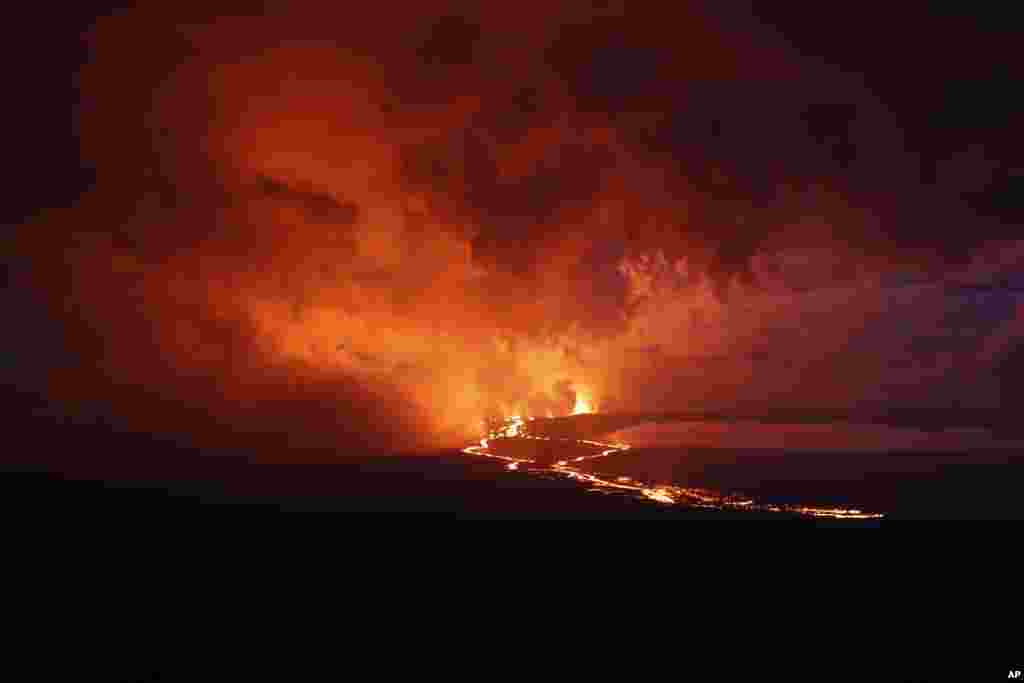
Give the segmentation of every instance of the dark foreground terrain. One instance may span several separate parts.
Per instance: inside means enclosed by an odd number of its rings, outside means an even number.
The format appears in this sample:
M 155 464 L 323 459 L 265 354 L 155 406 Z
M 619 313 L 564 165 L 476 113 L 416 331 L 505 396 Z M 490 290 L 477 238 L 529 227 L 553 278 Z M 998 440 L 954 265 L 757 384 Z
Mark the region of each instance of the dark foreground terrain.
M 340 444 L 337 453 L 256 453 L 250 448 L 236 453 L 199 451 L 174 438 L 120 431 L 100 421 L 68 420 L 25 405 L 11 410 L 7 445 L 0 457 L 0 499 L 10 519 L 93 512 L 140 513 L 178 513 L 203 507 L 274 511 L 406 512 L 461 518 L 659 518 L 680 517 L 725 517 L 729 515 L 667 510 L 655 503 L 592 495 L 571 481 L 546 480 L 504 469 L 502 463 L 451 451 L 429 455 L 374 455 L 359 447 Z M 291 456 L 299 464 L 283 464 Z M 255 458 L 266 464 L 253 464 Z
M 279 511 L 413 512 L 453 518 L 501 518 L 788 519 L 789 515 L 688 510 L 634 498 L 590 493 L 574 481 L 507 471 L 502 462 L 451 451 L 429 455 L 376 455 L 356 446 L 339 445 L 338 454 L 197 451 L 181 440 L 119 431 L 101 422 L 73 421 L 31 411 L 15 413 L 0 463 L 0 497 L 8 515 L 75 514 L 82 512 L 152 513 L 179 512 L 203 508 Z M 1024 518 L 1024 500 L 1018 493 L 1024 480 L 1024 458 L 1009 455 L 983 459 L 945 454 L 939 460 L 902 456 L 899 464 L 876 454 L 869 474 L 849 456 L 830 461 L 801 454 L 748 455 L 696 453 L 689 459 L 652 452 L 639 452 L 601 463 L 602 468 L 626 468 L 635 476 L 639 467 L 655 478 L 686 479 L 690 485 L 742 490 L 753 496 L 816 502 L 849 502 L 893 518 Z M 874 522 L 840 521 L 829 524 L 878 524 Z M 290 456 L 299 462 L 284 464 Z
M 72 479 L 65 475 L 4 471 L 0 488 L 8 513 L 59 514 L 88 512 L 157 513 L 219 508 L 272 511 L 399 512 L 451 518 L 681 519 L 788 518 L 781 515 L 672 510 L 645 501 L 610 498 L 587 493 L 574 484 L 540 480 L 524 475 L 477 471 L 452 457 L 395 457 L 384 462 L 379 458 L 342 458 L 338 465 L 249 467 L 204 463 L 204 471 L 171 477 L 119 478 L 104 481 Z

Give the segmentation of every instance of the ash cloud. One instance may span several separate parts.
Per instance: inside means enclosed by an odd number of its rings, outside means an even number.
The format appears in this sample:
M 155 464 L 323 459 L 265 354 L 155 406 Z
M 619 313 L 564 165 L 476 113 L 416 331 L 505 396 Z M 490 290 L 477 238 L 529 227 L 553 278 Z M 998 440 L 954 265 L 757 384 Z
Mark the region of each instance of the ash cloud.
M 686 328 L 695 313 L 718 320 L 728 299 L 765 298 L 766 271 L 757 264 L 792 247 L 821 247 L 842 257 L 811 256 L 827 281 L 851 281 L 907 263 L 944 267 L 944 256 L 923 248 L 914 229 L 900 242 L 882 243 L 898 214 L 879 194 L 872 170 L 885 167 L 887 182 L 913 165 L 883 107 L 855 82 L 801 58 L 770 34 L 696 10 L 674 15 L 570 2 L 525 5 L 451 3 L 440 13 L 381 3 L 360 14 L 292 2 L 258 17 L 178 8 L 136 9 L 98 22 L 92 34 L 91 62 L 82 69 L 82 154 L 97 170 L 98 186 L 75 206 L 25 230 L 21 241 L 34 266 L 27 280 L 63 318 L 69 342 L 89 364 L 49 374 L 51 396 L 71 403 L 95 391 L 110 396 L 111 412 L 136 428 L 185 431 L 197 439 L 229 443 L 243 434 L 277 434 L 280 442 L 325 449 L 348 438 L 384 451 L 457 443 L 488 411 L 562 410 L 574 385 L 612 402 L 689 401 L 699 386 L 722 402 L 763 386 L 733 360 L 697 373 L 716 382 L 648 382 L 639 396 L 629 348 L 658 346 L 663 362 L 686 367 L 695 347 L 726 359 L 739 343 L 733 333 Z M 840 104 L 815 118 L 810 136 L 801 128 L 807 95 L 825 86 Z M 761 305 L 761 316 L 782 329 L 795 323 L 792 292 Z M 839 337 L 799 345 L 806 365 Z M 915 201 L 927 193 L 910 182 Z

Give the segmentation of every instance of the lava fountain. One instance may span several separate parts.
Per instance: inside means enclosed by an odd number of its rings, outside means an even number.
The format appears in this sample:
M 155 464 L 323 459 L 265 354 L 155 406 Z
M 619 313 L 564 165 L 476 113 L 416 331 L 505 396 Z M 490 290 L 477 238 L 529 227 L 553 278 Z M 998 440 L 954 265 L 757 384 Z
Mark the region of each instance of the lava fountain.
M 575 402 L 571 414 L 573 415 L 595 413 L 597 408 L 588 390 L 576 386 Z

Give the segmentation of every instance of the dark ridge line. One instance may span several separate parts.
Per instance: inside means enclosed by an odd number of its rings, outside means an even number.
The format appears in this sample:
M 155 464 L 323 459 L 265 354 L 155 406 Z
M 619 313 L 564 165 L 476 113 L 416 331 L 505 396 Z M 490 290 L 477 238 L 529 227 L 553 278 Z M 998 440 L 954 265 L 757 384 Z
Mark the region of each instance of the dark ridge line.
M 997 437 L 1024 437 L 1024 427 L 1007 412 L 972 410 L 912 409 L 878 410 L 880 411 L 849 412 L 780 411 L 776 412 L 692 411 L 678 411 L 655 413 L 601 413 L 534 419 L 527 423 L 527 431 L 537 433 L 566 431 L 578 435 L 603 433 L 645 423 L 713 421 L 724 422 L 755 422 L 763 424 L 827 424 L 838 423 L 887 426 L 901 428 L 914 428 L 929 432 L 938 432 L 953 429 L 985 429 Z

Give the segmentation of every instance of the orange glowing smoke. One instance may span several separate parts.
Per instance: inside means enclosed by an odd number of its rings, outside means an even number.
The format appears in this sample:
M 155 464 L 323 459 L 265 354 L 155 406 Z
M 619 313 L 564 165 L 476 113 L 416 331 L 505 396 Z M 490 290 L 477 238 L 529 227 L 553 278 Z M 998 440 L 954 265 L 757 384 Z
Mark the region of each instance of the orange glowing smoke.
M 296 7 L 282 17 L 175 20 L 172 10 L 137 11 L 106 20 L 95 29 L 92 62 L 82 72 L 82 88 L 92 103 L 82 116 L 83 153 L 98 164 L 99 188 L 67 222 L 52 222 L 53 233 L 77 224 L 112 228 L 74 236 L 72 290 L 84 327 L 97 331 L 97 377 L 57 377 L 64 396 L 82 396 L 103 377 L 129 397 L 132 388 L 242 433 L 251 421 L 314 435 L 357 432 L 384 443 L 409 444 L 419 438 L 380 439 L 391 432 L 423 435 L 430 444 L 459 443 L 487 413 L 527 413 L 531 400 L 545 412 L 561 401 L 556 387 L 565 377 L 599 383 L 604 369 L 581 361 L 577 350 L 593 336 L 578 320 L 578 269 L 590 242 L 599 236 L 596 210 L 588 206 L 558 207 L 545 222 L 543 239 L 533 238 L 535 265 L 511 273 L 499 267 L 525 256 L 475 239 L 488 228 L 464 200 L 488 171 L 475 171 L 465 143 L 476 130 L 492 160 L 495 186 L 522 182 L 578 143 L 621 157 L 605 120 L 578 118 L 560 80 L 535 58 L 524 59 L 521 41 L 492 42 L 494 64 L 517 65 L 537 88 L 539 112 L 529 117 L 522 141 L 484 132 L 518 90 L 481 68 L 430 65 L 419 72 L 399 33 L 427 35 L 434 16 L 383 12 L 354 30 L 356 43 L 377 50 L 341 49 L 325 26 L 343 26 L 316 9 Z M 174 424 L 173 411 L 124 398 L 148 429 Z M 152 46 L 124 83 L 121 66 L 141 39 Z M 558 230 L 562 219 L 577 223 L 573 231 Z M 506 25 L 514 16 L 481 18 Z M 309 415 L 310 429 L 297 427 Z
M 671 340 L 676 351 L 702 345 L 655 306 L 671 288 L 645 281 L 657 247 L 676 265 L 683 253 L 695 272 L 710 262 L 714 250 L 694 227 L 709 197 L 695 190 L 672 163 L 629 144 L 623 122 L 577 103 L 565 75 L 547 64 L 548 51 L 566 26 L 584 26 L 596 11 L 585 3 L 491 4 L 470 14 L 485 38 L 466 59 L 449 37 L 422 51 L 437 26 L 437 12 L 376 4 L 377 13 L 350 12 L 293 2 L 282 15 L 226 18 L 189 14 L 171 7 L 125 12 L 96 26 L 91 62 L 81 73 L 83 155 L 97 166 L 98 189 L 73 210 L 33 233 L 34 278 L 69 315 L 69 332 L 90 362 L 54 373 L 54 391 L 70 401 L 108 391 L 127 421 L 146 428 L 209 430 L 230 441 L 240 434 L 276 434 L 283 448 L 328 448 L 348 438 L 397 450 L 460 443 L 489 415 L 542 415 L 595 412 L 610 394 L 629 399 L 630 369 L 649 366 L 629 353 L 651 335 Z M 701 47 L 671 64 L 671 78 L 698 77 L 701 64 L 723 77 L 738 73 L 737 54 L 697 20 L 672 23 L 672 43 Z M 559 389 L 567 381 L 577 388 L 571 410 Z M 757 74 L 775 61 L 756 58 Z

